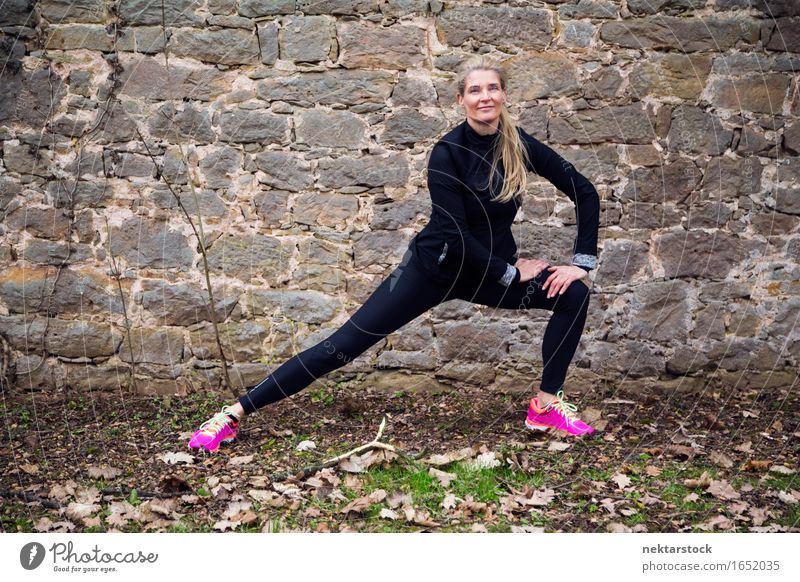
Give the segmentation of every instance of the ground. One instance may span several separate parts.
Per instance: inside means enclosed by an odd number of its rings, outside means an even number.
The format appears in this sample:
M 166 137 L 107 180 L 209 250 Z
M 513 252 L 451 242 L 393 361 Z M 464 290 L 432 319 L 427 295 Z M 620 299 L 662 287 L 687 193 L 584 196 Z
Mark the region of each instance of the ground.
M 797 479 L 800 407 L 797 390 L 706 390 L 700 395 L 650 389 L 622 396 L 610 388 L 573 395 L 580 415 L 599 428 L 592 439 L 532 434 L 523 425 L 528 396 L 471 390 L 390 394 L 332 386 L 314 391 L 310 389 L 260 411 L 243 422 L 238 441 L 208 456 L 186 448 L 190 433 L 231 397 L 216 393 L 195 393 L 185 397 L 161 397 L 97 392 L 80 394 L 7 393 L 2 396 L 6 431 L 2 434 L 0 490 L 2 531 L 126 531 L 320 531 L 404 532 L 408 531 L 569 532 L 800 531 L 800 484 Z M 373 440 L 383 419 L 387 420 L 380 441 L 402 449 L 398 456 L 375 449 L 299 479 L 297 472 Z M 303 441 L 311 441 L 316 448 L 297 450 Z

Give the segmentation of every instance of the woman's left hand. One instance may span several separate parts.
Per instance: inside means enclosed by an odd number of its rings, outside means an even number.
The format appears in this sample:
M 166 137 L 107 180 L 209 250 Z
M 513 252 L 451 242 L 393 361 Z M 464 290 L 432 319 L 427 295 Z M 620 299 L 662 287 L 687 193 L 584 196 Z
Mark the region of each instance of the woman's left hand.
M 572 265 L 563 265 L 559 266 L 551 266 L 546 269 L 552 272 L 541 289 L 548 291 L 547 298 L 551 298 L 559 294 L 563 294 L 572 282 L 588 277 L 588 272 L 582 268 Z

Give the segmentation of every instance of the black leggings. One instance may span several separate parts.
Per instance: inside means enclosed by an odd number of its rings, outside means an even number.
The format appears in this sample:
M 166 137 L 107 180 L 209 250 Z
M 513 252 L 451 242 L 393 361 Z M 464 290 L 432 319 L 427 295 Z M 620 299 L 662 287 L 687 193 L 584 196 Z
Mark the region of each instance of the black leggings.
M 320 377 L 345 365 L 380 340 L 444 301 L 459 299 L 483 305 L 512 309 L 544 308 L 553 312 L 544 334 L 542 350 L 544 366 L 540 390 L 554 394 L 561 389 L 584 328 L 589 300 L 589 288 L 581 281 L 574 281 L 563 294 L 547 299 L 547 291 L 540 288 L 551 273 L 545 270 L 535 279 L 506 287 L 494 281 L 469 282 L 464 276 L 449 286 L 433 282 L 408 250 L 401 263 L 344 325 L 326 339 L 287 360 L 239 400 L 246 413 L 251 413 L 262 407 L 297 393 Z

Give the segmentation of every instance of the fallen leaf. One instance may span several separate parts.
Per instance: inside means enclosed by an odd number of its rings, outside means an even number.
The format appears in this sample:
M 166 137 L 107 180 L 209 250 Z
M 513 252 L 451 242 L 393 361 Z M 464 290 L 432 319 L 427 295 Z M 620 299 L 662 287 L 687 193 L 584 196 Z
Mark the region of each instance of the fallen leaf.
M 99 490 L 95 487 L 80 487 L 75 493 L 75 500 L 80 503 L 87 504 L 92 504 L 96 503 L 100 501 L 101 497 Z
M 93 504 L 73 502 L 66 507 L 65 514 L 72 520 L 78 520 L 90 516 L 100 510 L 101 506 L 97 504 Z
M 539 506 L 543 506 L 548 504 L 553 500 L 555 493 L 553 489 L 534 489 L 527 485 L 526 485 L 522 492 L 512 490 L 515 494 L 514 500 L 522 505 Z
M 795 473 L 795 470 L 794 470 L 782 465 L 772 465 L 769 470 L 771 472 L 777 473 L 785 475 L 791 475 Z
M 46 517 L 42 517 L 36 524 L 33 529 L 38 532 L 42 533 L 50 531 L 53 527 L 53 523 L 50 519 Z
M 752 453 L 752 445 L 751 441 L 747 441 L 734 447 L 737 451 L 745 453 Z
M 19 465 L 20 469 L 27 474 L 34 474 L 38 473 L 38 466 L 34 464 L 23 464 Z
M 699 500 L 700 498 L 698 494 L 693 492 L 683 497 L 682 501 L 687 503 L 690 502 L 695 502 Z
M 52 486 L 48 495 L 49 498 L 54 499 L 60 502 L 75 494 L 75 487 L 77 486 L 75 482 L 70 480 L 63 484 L 56 484 Z
M 112 480 L 121 474 L 121 470 L 113 467 L 105 466 L 90 466 L 86 469 L 88 473 L 91 478 L 98 479 Z
M 720 514 L 701 524 L 697 525 L 698 528 L 707 531 L 711 531 L 716 528 L 723 530 L 727 530 L 732 528 L 734 524 L 733 521 L 723 515 Z
M 168 452 L 163 454 L 157 457 L 166 463 L 172 465 L 180 463 L 193 464 L 195 459 L 187 453 L 181 452 Z
M 615 522 L 613 523 L 609 523 L 607 527 L 607 531 L 611 533 L 630 533 L 632 532 L 631 528 L 624 525 L 620 523 Z
M 457 476 L 455 474 L 442 471 L 431 467 L 429 470 L 429 474 L 437 478 L 443 487 L 448 487 L 451 481 L 455 480 Z
M 511 533 L 544 533 L 544 527 L 530 526 L 521 526 L 511 525 Z
M 363 483 L 361 479 L 355 475 L 347 474 L 344 478 L 344 486 L 349 489 L 354 491 L 359 492 L 363 489 Z
M 176 475 L 170 474 L 163 476 L 159 482 L 159 488 L 166 493 L 176 493 L 192 491 L 191 487 L 185 479 Z
M 615 483 L 616 483 L 619 489 L 623 489 L 631 485 L 631 481 L 629 477 L 621 473 L 617 473 L 610 479 Z
M 501 465 L 501 461 L 497 459 L 494 452 L 491 451 L 479 454 L 476 458 L 469 461 L 465 464 L 466 467 L 473 470 L 478 470 L 486 468 L 493 468 Z
M 748 510 L 751 517 L 752 517 L 753 525 L 757 526 L 761 526 L 772 513 L 766 507 L 762 508 L 756 507 L 752 507 Z
M 732 459 L 724 453 L 717 451 L 712 451 L 709 455 L 709 460 L 715 464 L 724 468 L 729 468 L 733 467 L 734 463 Z
M 772 463 L 772 460 L 756 460 L 752 459 L 748 460 L 742 468 L 742 470 L 747 471 L 753 471 L 760 472 L 767 471 Z
M 445 495 L 445 496 L 440 506 L 446 510 L 455 507 L 457 503 L 456 501 L 456 497 L 453 493 L 449 493 Z
M 308 440 L 304 440 L 299 443 L 296 448 L 297 451 L 306 451 L 316 449 L 316 445 L 314 441 Z
M 385 519 L 395 520 L 399 519 L 399 515 L 391 509 L 387 508 L 382 508 L 379 514 L 379 517 Z
M 692 447 L 683 445 L 679 445 L 671 444 L 666 447 L 666 452 L 675 458 L 682 460 L 691 460 L 696 456 L 696 451 Z
M 800 494 L 796 495 L 791 494 L 785 491 L 778 491 L 778 498 L 785 503 L 793 505 L 793 504 L 797 503 L 800 498 Z M 797 492 L 792 492 L 795 493 Z
M 716 480 L 711 482 L 706 491 L 708 493 L 718 498 L 728 500 L 740 498 L 740 494 L 736 491 L 733 488 L 727 481 L 721 480 Z
M 358 498 L 354 500 L 341 510 L 341 512 L 346 514 L 351 512 L 358 513 L 362 512 L 373 504 L 378 503 L 387 497 L 384 489 L 377 489 L 366 496 Z
M 649 476 L 655 477 L 660 475 L 662 473 L 662 469 L 658 467 L 652 465 L 648 465 L 645 469 L 645 473 Z
M 222 520 L 214 523 L 213 529 L 223 532 L 229 529 L 235 529 L 240 526 L 240 522 L 234 522 L 227 520 Z
M 711 478 L 707 471 L 704 471 L 701 476 L 697 479 L 685 479 L 683 484 L 689 487 L 694 488 L 698 487 L 707 488 L 712 482 Z
M 470 458 L 476 455 L 477 451 L 472 447 L 467 447 L 460 450 L 442 454 L 433 455 L 423 461 L 425 463 L 437 466 L 443 466 L 458 461 Z
M 476 523 L 474 523 L 471 528 L 471 532 L 476 533 L 488 533 L 488 530 L 484 524 Z
M 83 522 L 85 527 L 99 527 L 101 524 L 101 519 L 98 515 L 94 517 L 83 518 Z
M 393 509 L 408 504 L 409 506 L 412 502 L 412 497 L 410 494 L 401 492 L 395 492 L 387 498 L 386 502 L 389 507 Z
M 254 460 L 254 455 L 247 455 L 245 456 L 239 456 L 231 457 L 228 462 L 228 466 L 238 466 L 250 464 Z
M 569 443 L 558 441 L 550 441 L 547 451 L 554 451 L 558 452 L 563 451 L 569 449 L 572 445 Z
M 435 527 L 440 525 L 440 524 L 432 520 L 429 513 L 425 511 L 415 509 L 409 506 L 404 506 L 403 509 L 406 521 L 419 525 L 430 527 Z

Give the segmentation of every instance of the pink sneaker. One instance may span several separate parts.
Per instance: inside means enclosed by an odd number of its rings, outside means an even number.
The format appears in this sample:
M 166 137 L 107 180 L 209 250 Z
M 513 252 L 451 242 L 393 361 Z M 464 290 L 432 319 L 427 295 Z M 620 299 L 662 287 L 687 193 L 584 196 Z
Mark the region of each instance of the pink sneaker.
M 544 408 L 540 408 L 537 399 L 533 398 L 530 403 L 525 424 L 528 429 L 538 431 L 546 431 L 550 429 L 560 430 L 576 436 L 593 433 L 594 429 L 579 419 L 575 414 L 577 407 L 564 401 L 563 391 L 559 391 L 556 395 L 556 399 Z
M 219 447 L 221 443 L 228 443 L 235 440 L 239 423 L 230 411 L 230 407 L 225 406 L 222 410 L 200 426 L 198 431 L 195 432 L 188 444 L 189 448 L 202 448 L 210 452 L 215 452 Z

